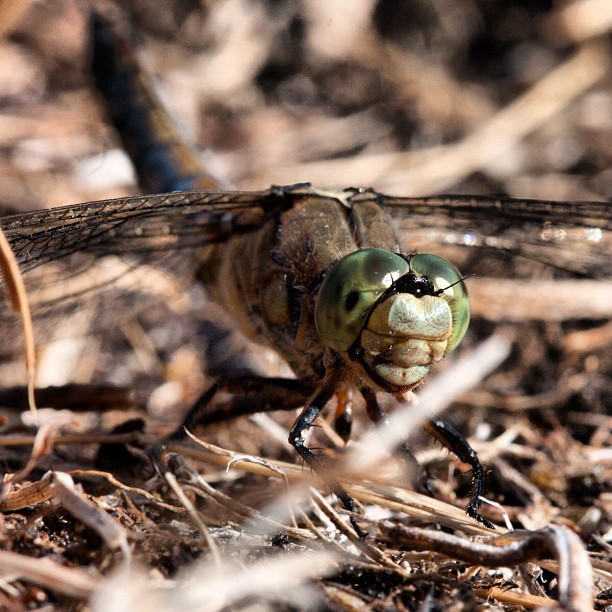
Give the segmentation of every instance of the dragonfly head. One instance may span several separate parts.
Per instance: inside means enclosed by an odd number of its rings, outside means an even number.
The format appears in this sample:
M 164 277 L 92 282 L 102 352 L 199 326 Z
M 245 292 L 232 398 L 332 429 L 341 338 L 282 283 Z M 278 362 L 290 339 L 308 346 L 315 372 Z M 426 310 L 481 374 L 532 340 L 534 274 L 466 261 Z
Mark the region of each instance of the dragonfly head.
M 439 256 L 428 254 L 404 256 L 380 249 L 364 249 L 350 254 L 340 260 L 330 269 L 320 288 L 315 308 L 315 321 L 320 337 L 326 346 L 347 356 L 357 366 L 361 376 L 367 378 L 377 386 L 390 391 L 406 390 L 419 384 L 428 373 L 430 366 L 456 347 L 463 337 L 469 324 L 470 308 L 466 288 L 460 273 L 451 263 Z

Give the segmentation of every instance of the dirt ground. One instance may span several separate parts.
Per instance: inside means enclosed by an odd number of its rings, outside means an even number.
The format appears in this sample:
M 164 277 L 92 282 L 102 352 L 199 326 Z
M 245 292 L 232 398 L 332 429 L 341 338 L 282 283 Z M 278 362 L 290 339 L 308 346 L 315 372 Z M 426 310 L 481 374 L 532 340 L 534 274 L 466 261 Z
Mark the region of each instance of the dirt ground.
M 608 609 L 612 604 L 612 331 L 609 306 L 573 314 L 572 305 L 596 297 L 610 304 L 611 224 L 592 225 L 582 276 L 497 255 L 470 263 L 478 276 L 494 284 L 503 276 L 523 279 L 523 294 L 545 307 L 529 313 L 514 294 L 494 305 L 473 305 L 476 315 L 463 347 L 417 390 L 423 406 L 464 382 L 463 357 L 476 382 L 447 403 L 444 415 L 475 447 L 487 471 L 487 500 L 481 512 L 498 527 L 492 532 L 463 513 L 471 488 L 468 468 L 417 431 L 410 448 L 433 477 L 435 498 L 416 493 L 401 463 L 388 454 L 372 468 L 354 468 L 371 443 L 363 436 L 368 424 L 356 405 L 355 439 L 345 451 L 327 422 L 316 428 L 314 444 L 357 471 L 340 477 L 360 506 L 365 541 L 355 536 L 339 503 L 303 469 L 285 441 L 295 413 L 240 419 L 200 434 L 220 448 L 181 447 L 182 460 L 170 458 L 171 476 L 157 475 L 146 452 L 217 376 L 253 367 L 272 375 L 287 375 L 287 368 L 271 351 L 260 349 L 225 328 L 232 323 L 208 302 L 202 287 L 156 273 L 153 256 L 142 273 L 154 288 L 145 307 L 115 291 L 110 302 L 90 299 L 68 317 L 34 320 L 40 340 L 37 379 L 43 425 L 36 431 L 26 408 L 25 375 L 18 324 L 0 331 L 0 467 L 6 475 L 0 503 L 0 610 L 128 610 L 227 609 L 519 610 L 559 604 L 559 609 Z M 612 11 L 607 1 L 395 0 L 208 0 L 134 1 L 118 3 L 141 40 L 142 58 L 157 77 L 161 95 L 189 139 L 194 140 L 213 172 L 233 187 L 246 190 L 309 182 L 323 190 L 362 186 L 398 196 L 449 194 L 493 195 L 566 201 L 609 201 L 612 190 Z M 5 214 L 141 193 L 92 83 L 88 62 L 89 6 L 108 10 L 103 2 L 13 0 L 0 5 L 0 206 Z M 507 343 L 508 355 L 496 366 L 490 337 Z M 559 265 L 583 255 L 558 251 Z M 575 290 L 554 283 L 576 279 Z

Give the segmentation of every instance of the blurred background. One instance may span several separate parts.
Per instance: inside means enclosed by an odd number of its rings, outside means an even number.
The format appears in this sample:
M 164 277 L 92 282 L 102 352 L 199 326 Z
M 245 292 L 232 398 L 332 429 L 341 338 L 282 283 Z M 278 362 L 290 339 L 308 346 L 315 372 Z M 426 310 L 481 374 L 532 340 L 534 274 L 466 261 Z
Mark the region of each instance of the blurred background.
M 145 59 L 157 76 L 163 96 L 189 137 L 195 140 L 217 173 L 242 190 L 307 181 L 319 187 L 369 186 L 395 195 L 421 195 L 447 192 L 500 194 L 550 199 L 608 199 L 612 190 L 612 78 L 609 34 L 612 23 L 612 4 L 606 0 L 555 1 L 551 0 L 351 0 L 174 0 L 162 3 L 149 0 L 134 0 L 119 3 L 141 37 Z M 6 207 L 28 209 L 139 192 L 91 86 L 87 63 L 87 5 L 106 7 L 106 2 L 8 0 L 2 4 L 0 60 L 0 203 Z

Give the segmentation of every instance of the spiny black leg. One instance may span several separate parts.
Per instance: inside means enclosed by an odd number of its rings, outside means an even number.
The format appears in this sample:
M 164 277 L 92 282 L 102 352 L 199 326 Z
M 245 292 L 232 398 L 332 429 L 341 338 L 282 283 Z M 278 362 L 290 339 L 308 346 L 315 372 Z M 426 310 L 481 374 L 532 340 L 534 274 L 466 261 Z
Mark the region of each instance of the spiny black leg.
M 309 466 L 315 472 L 323 478 L 331 490 L 338 498 L 345 508 L 351 512 L 355 512 L 355 502 L 344 490 L 339 483 L 324 474 L 323 463 L 305 444 L 304 439 L 306 434 L 321 411 L 335 392 L 334 386 L 329 385 L 323 387 L 305 407 L 294 423 L 289 435 L 289 442 L 294 448 L 298 454 Z M 356 523 L 352 515 L 350 520 L 353 527 L 361 538 L 365 538 L 365 534 Z
M 294 423 L 289 435 L 289 442 L 304 461 L 315 471 L 321 471 L 323 466 L 321 461 L 314 454 L 305 444 L 304 439 L 306 434 L 321 411 L 333 394 L 329 389 L 322 389 L 304 408 Z
M 204 416 L 209 409 L 211 401 L 219 391 L 219 384 L 215 382 L 208 390 L 201 394 L 194 404 L 190 409 L 179 426 L 166 438 L 166 442 L 173 441 L 183 440 L 186 436 L 185 430 L 191 430 L 203 420 Z
M 435 492 L 431 483 L 431 479 L 427 471 L 418 461 L 409 448 L 408 443 L 404 442 L 400 447 L 401 454 L 400 456 L 404 461 L 412 473 L 417 473 L 417 481 L 424 491 L 428 494 L 433 497 Z M 371 389 L 365 388 L 360 391 L 366 402 L 366 408 L 368 416 L 374 423 L 382 423 L 387 424 L 388 420 L 384 410 L 378 401 L 376 394 Z
M 476 452 L 462 435 L 451 426 L 440 419 L 434 418 L 429 420 L 423 428 L 439 442 L 454 453 L 461 461 L 470 465 L 472 470 L 473 493 L 471 499 L 466 508 L 467 514 L 489 528 L 494 528 L 493 524 L 485 518 L 480 515 L 478 511 L 481 503 L 481 497 L 485 492 L 485 480 L 484 471 Z
M 202 394 L 191 408 L 179 426 L 174 431 L 154 445 L 150 451 L 150 457 L 153 466 L 158 475 L 162 476 L 168 469 L 163 458 L 165 448 L 168 443 L 177 441 L 184 440 L 186 436 L 186 430 L 191 430 L 206 411 L 210 403 L 219 390 L 219 386 L 215 382 L 206 392 Z

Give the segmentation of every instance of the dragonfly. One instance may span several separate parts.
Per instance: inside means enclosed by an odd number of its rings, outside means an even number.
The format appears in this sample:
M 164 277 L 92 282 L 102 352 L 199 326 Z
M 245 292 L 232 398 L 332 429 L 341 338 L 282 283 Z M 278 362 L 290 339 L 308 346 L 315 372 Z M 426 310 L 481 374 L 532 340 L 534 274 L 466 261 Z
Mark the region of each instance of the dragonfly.
M 162 193 L 78 204 L 7 217 L 0 221 L 33 296 L 36 319 L 57 318 L 74 311 L 87 296 L 108 300 L 109 308 L 101 307 L 97 326 L 113 324 L 115 300 L 145 304 L 147 290 L 144 278 L 130 279 L 145 264 L 203 284 L 247 336 L 276 350 L 291 366 L 296 378 L 243 377 L 216 382 L 196 403 L 183 424 L 209 423 L 259 410 L 303 408 L 288 437 L 300 457 L 317 472 L 324 474 L 322 462 L 306 443 L 306 435 L 330 399 L 347 388 L 356 388 L 363 396 L 369 418 L 378 422 L 387 418 L 378 397 L 382 392 L 399 397 L 422 383 L 430 368 L 458 345 L 466 331 L 469 318 L 468 282 L 449 260 L 431 252 L 436 245 L 456 256 L 459 269 L 493 276 L 501 287 L 503 278 L 519 297 L 509 317 L 527 317 L 519 302 L 529 295 L 533 281 L 564 278 L 578 294 L 589 279 L 610 279 L 609 255 L 612 250 L 612 213 L 608 204 L 593 202 L 556 202 L 481 196 L 442 196 L 422 198 L 389 197 L 370 189 L 352 188 L 333 192 L 317 190 L 306 184 L 248 192 L 221 190 L 218 180 L 204 169 L 196 152 L 184 144 L 155 94 L 129 38 L 119 26 L 93 16 L 93 70 L 98 87 L 106 99 L 110 115 L 137 170 L 141 184 L 149 191 Z M 467 507 L 468 515 L 490 525 L 478 512 L 484 489 L 484 472 L 475 452 L 460 433 L 437 417 L 427 422 L 426 429 L 472 467 L 475 488 Z M 344 440 L 350 436 L 350 409 L 340 401 L 334 426 Z M 235 400 L 216 413 L 210 405 L 220 390 L 232 392 Z M 354 510 L 353 501 L 331 477 L 323 477 L 348 510 Z M 7 335 L 12 319 L 4 302 L 0 314 L 0 324 Z M 106 273 L 103 263 L 119 257 L 122 265 Z

